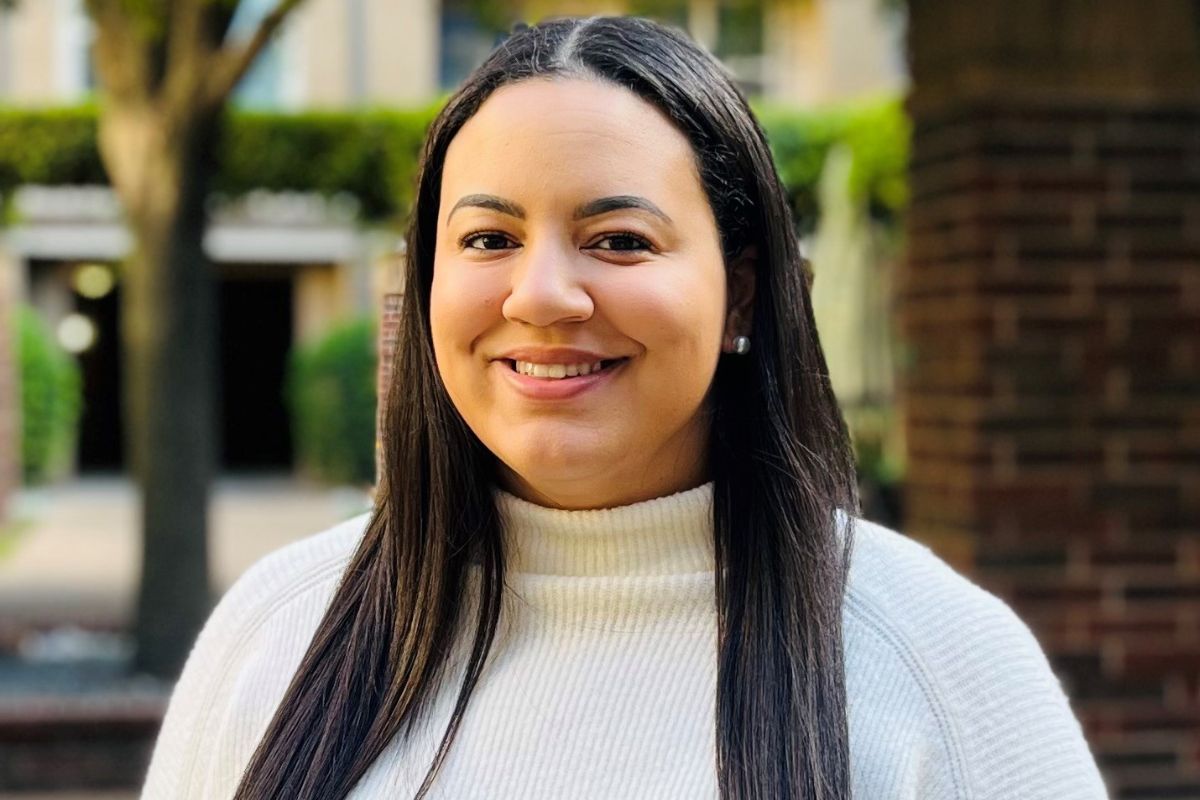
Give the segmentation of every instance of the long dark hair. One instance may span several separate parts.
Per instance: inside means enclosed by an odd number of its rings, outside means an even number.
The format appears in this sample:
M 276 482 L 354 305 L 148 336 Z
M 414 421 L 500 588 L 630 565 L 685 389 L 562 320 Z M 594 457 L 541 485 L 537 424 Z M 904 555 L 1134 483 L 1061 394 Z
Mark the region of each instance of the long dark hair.
M 417 798 L 425 796 L 445 759 L 496 635 L 506 571 L 502 524 L 492 496 L 494 457 L 462 421 L 439 377 L 431 344 L 429 309 L 442 170 L 448 146 L 463 125 L 497 87 L 531 77 L 585 77 L 625 87 L 664 112 L 691 141 L 727 261 L 749 244 L 757 248 L 751 354 L 721 357 L 714 380 L 709 459 L 713 483 L 719 657 L 716 714 L 717 777 L 722 798 L 842 800 L 851 796 L 841 617 L 858 497 L 848 434 L 830 385 L 810 305 L 809 272 L 797 246 L 794 222 L 764 134 L 730 75 L 718 61 L 678 30 L 634 17 L 557 18 L 513 31 L 450 99 L 427 132 L 408 238 L 403 320 L 382 425 L 383 469 L 372 516 L 321 623 L 236 792 L 236 800 L 342 800 L 394 737 L 409 735 L 442 685 L 446 661 L 463 628 L 471 631 L 471 651 L 452 716 Z M 477 601 L 468 601 L 472 566 L 478 566 Z

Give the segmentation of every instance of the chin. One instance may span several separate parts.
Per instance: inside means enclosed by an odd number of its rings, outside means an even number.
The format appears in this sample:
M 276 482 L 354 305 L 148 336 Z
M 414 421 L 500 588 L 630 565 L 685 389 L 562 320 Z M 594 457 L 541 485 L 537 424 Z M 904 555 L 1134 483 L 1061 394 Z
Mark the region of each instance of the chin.
M 609 462 L 612 456 L 610 448 L 597 446 L 594 442 L 569 442 L 547 435 L 522 447 L 509 449 L 503 460 L 526 481 L 532 484 L 554 484 L 568 481 L 592 479 L 598 474 L 604 473 L 603 465 Z

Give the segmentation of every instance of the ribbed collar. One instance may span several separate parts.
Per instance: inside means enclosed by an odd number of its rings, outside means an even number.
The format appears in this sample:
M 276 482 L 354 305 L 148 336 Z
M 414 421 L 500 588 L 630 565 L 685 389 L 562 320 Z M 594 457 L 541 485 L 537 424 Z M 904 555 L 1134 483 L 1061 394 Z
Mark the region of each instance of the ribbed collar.
M 526 501 L 498 488 L 493 489 L 506 531 L 508 569 L 519 573 L 583 577 L 675 575 L 711 572 L 714 568 L 712 504 L 713 484 L 709 482 L 692 489 L 624 506 L 590 510 L 566 510 L 549 508 Z

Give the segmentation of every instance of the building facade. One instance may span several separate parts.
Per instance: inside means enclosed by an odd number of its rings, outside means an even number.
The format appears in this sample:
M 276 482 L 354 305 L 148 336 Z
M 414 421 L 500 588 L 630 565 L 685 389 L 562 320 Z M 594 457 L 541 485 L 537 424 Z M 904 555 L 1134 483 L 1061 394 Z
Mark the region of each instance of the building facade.
M 372 287 L 387 284 L 370 273 L 396 269 L 397 234 L 371 231 L 320 198 L 258 194 L 214 218 L 206 243 L 221 281 L 222 469 L 290 469 L 292 461 L 291 439 L 282 397 L 287 354 L 294 344 L 319 334 L 341 319 L 378 313 L 383 304 Z M 457 85 L 494 47 L 500 35 L 479 21 L 476 7 L 457 0 L 305 0 L 237 89 L 233 102 L 245 108 L 281 111 L 411 106 L 426 103 Z M 24 187 L 14 199 L 12 225 L 0 231 L 0 263 L 7 264 L 10 302 L 30 302 L 77 355 L 84 372 L 85 407 L 75 468 L 81 472 L 124 470 L 120 414 L 119 265 L 131 246 L 114 195 L 103 187 Z M 682 0 L 674 9 L 657 3 L 654 15 L 686 29 L 730 66 L 748 93 L 782 103 L 812 105 L 901 89 L 906 81 L 901 50 L 904 21 L 879 0 L 778 0 L 768 4 L 709 0 Z M 77 104 L 93 96 L 98 86 L 89 58 L 93 34 L 82 0 L 39 0 L 0 10 L 0 106 L 49 107 Z M 584 1 L 527 2 L 521 17 L 530 21 L 561 14 L 629 13 L 637 10 L 630 0 Z M 248 36 L 277 0 L 242 0 L 230 36 Z
M 473 6 L 459 0 L 305 0 L 239 88 L 237 98 L 242 105 L 285 110 L 421 104 L 454 87 L 494 47 L 499 35 L 479 22 Z M 902 91 L 908 82 L 903 51 L 905 15 L 883 0 L 771 0 L 679 0 L 676 7 L 656 2 L 653 15 L 685 29 L 728 64 L 750 93 L 783 103 L 807 105 L 832 103 L 857 96 Z M 42 0 L 17 4 L 16 10 L 0 11 L 0 103 L 10 105 L 58 105 L 78 102 L 96 88 L 88 54 L 92 33 L 81 0 Z M 636 13 L 636 0 L 528 0 L 520 17 L 530 21 L 561 14 Z M 231 35 L 245 36 L 277 0 L 243 0 Z

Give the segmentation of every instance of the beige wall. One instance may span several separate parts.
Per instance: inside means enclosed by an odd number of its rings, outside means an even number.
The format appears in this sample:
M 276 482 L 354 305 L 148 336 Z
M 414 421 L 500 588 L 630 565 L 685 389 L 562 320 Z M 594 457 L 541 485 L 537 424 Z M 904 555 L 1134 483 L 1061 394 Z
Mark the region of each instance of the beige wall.
M 424 102 L 437 92 L 440 30 L 440 6 L 437 0 L 366 0 L 368 21 L 365 40 L 367 52 L 367 102 L 373 104 L 411 104 Z
M 283 107 L 350 107 L 358 105 L 410 105 L 426 101 L 436 93 L 438 76 L 439 5 L 436 0 L 305 0 L 285 28 L 282 41 L 285 76 L 280 99 Z M 70 66 L 63 53 L 66 12 L 76 0 L 30 0 L 20 3 L 16 11 L 0 13 L 0 102 L 28 106 L 70 103 L 81 99 L 77 78 L 62 74 Z
M 287 108 L 341 108 L 368 105 L 410 105 L 427 101 L 438 92 L 440 13 L 439 0 L 305 0 L 286 27 L 283 41 L 285 86 L 281 88 L 281 105 Z M 765 93 L 776 100 L 814 106 L 864 94 L 901 90 L 905 84 L 896 35 L 879 0 L 768 0 L 763 77 Z M 0 30 L 0 101 L 29 105 L 71 102 L 80 98 L 62 96 L 71 79 L 60 74 L 71 69 L 63 54 L 63 17 L 75 0 L 30 0 L 6 16 L 6 30 Z M 535 20 L 550 14 L 621 13 L 625 0 L 525 0 L 526 19 Z M 691 0 L 692 32 L 704 43 L 715 39 L 715 5 L 713 0 Z
M 437 92 L 439 9 L 436 0 L 308 0 L 297 12 L 291 24 L 292 65 L 298 72 L 299 106 L 339 108 L 361 105 L 410 105 L 426 101 Z
M 64 102 L 63 98 L 58 97 L 56 82 L 56 28 L 58 4 L 49 0 L 21 3 L 16 11 L 2 12 L 4 30 L 0 32 L 0 69 L 6 73 L 0 81 L 0 86 L 6 93 L 5 101 L 20 105 L 46 105 Z
M 900 38 L 891 28 L 891 21 L 879 0 L 813 0 L 806 4 L 785 0 L 772 0 L 767 12 L 765 49 L 769 62 L 766 91 L 772 98 L 806 106 L 819 105 L 865 95 L 903 90 L 907 81 L 904 71 L 896 68 L 900 61 Z
M 296 268 L 293 293 L 294 324 L 293 337 L 294 342 L 304 342 L 322 334 L 334 323 L 354 313 L 352 293 L 346 268 L 336 265 L 307 265 Z
M 881 0 L 824 0 L 823 5 L 828 15 L 825 40 L 831 44 L 825 67 L 828 76 L 825 82 L 830 99 L 888 91 L 903 89 L 904 75 L 896 70 L 896 63 L 900 61 L 901 37 L 894 35 L 889 25 L 890 20 Z
M 299 105 L 320 107 L 339 106 L 343 105 L 349 92 L 350 81 L 349 64 L 349 21 L 344 10 L 348 0 L 309 0 L 298 9 L 289 25 L 289 35 L 294 37 L 292 52 L 295 56 L 291 66 L 299 72 Z

